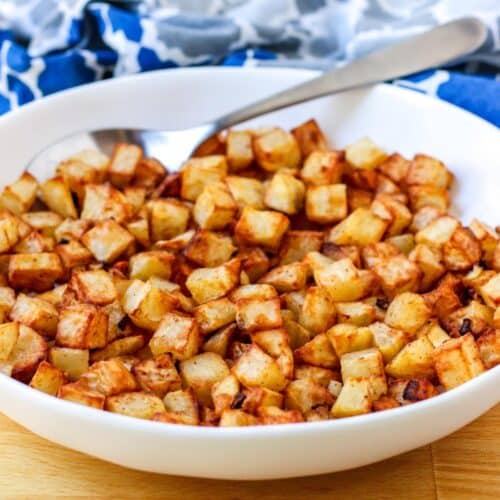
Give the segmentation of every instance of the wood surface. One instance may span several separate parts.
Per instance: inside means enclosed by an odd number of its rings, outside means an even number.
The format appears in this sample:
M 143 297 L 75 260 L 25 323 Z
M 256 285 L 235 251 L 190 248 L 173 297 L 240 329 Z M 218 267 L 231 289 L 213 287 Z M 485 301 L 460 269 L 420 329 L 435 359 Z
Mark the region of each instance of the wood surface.
M 130 470 L 98 460 L 53 444 L 32 434 L 4 416 L 0 414 L 0 499 L 69 498 L 75 497 L 86 498 L 140 499 L 157 498 L 189 500 L 194 499 L 270 500 L 275 499 L 376 499 L 407 500 L 418 499 L 467 500 L 500 499 L 500 404 L 488 413 L 465 428 L 438 442 L 380 463 L 350 471 L 313 477 L 261 482 L 236 482 L 186 478 L 145 473 Z

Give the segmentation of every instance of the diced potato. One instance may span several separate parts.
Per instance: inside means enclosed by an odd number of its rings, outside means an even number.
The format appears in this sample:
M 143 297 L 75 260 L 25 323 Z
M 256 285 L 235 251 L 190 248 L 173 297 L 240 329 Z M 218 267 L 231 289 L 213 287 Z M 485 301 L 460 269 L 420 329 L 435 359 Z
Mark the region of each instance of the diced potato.
M 477 345 L 479 349 L 480 356 L 485 368 L 489 369 L 499 364 L 500 364 L 500 329 L 491 329 L 482 335 L 477 341 Z
M 435 158 L 421 154 L 416 154 L 410 164 L 405 179 L 406 185 L 432 185 L 442 189 L 446 189 L 449 187 L 452 180 L 452 175 L 443 163 Z
M 273 172 L 283 168 L 297 168 L 301 159 L 301 152 L 297 141 L 293 135 L 280 128 L 274 128 L 255 138 L 253 144 L 254 151 L 257 163 L 261 168 L 267 171 Z
M 22 293 L 19 294 L 13 307 L 10 313 L 10 318 L 14 321 L 18 322 L 30 327 L 46 336 L 51 337 L 55 336 L 59 317 L 57 309 L 50 303 L 37 297 L 31 297 Z
M 385 317 L 385 323 L 394 328 L 413 334 L 429 319 L 431 313 L 422 296 L 411 292 L 404 292 L 394 298 L 390 304 Z
M 119 223 L 123 223 L 133 215 L 133 208 L 122 192 L 114 188 L 109 184 L 89 184 L 84 187 L 84 195 L 83 206 L 81 214 L 81 219 L 92 221 L 103 221 L 108 219 L 112 219 Z
M 97 261 L 108 263 L 115 261 L 120 255 L 124 253 L 134 240 L 133 236 L 121 226 L 112 220 L 105 220 L 97 223 L 93 228 L 86 232 L 82 238 L 82 242 L 91 252 Z
M 223 155 L 212 155 L 202 157 L 189 159 L 183 166 L 181 172 L 181 197 L 187 200 L 195 201 L 202 192 L 205 187 L 214 183 L 224 180 L 227 174 L 228 167 L 226 159 Z
M 131 215 L 136 215 L 140 212 L 144 205 L 146 198 L 147 192 L 145 188 L 133 186 L 129 186 L 123 189 L 123 193 L 126 199 L 130 206 Z
M 230 323 L 234 322 L 236 315 L 236 309 L 233 303 L 228 298 L 220 298 L 222 299 L 213 300 L 197 306 L 194 310 L 194 316 L 199 325 L 200 333 L 204 335 L 208 334 Z
M 63 178 L 61 177 L 55 177 L 48 180 L 42 184 L 40 186 L 41 197 L 44 203 L 48 206 L 50 210 L 65 218 L 77 218 L 78 214 L 72 198 L 71 193 Z
M 292 129 L 291 131 L 298 143 L 301 151 L 304 158 L 311 154 L 314 151 L 326 151 L 328 148 L 328 142 L 317 122 L 313 118 Z
M 36 231 L 33 231 L 16 245 L 12 250 L 16 253 L 35 253 L 52 252 L 55 247 L 55 242 L 53 238 L 48 236 L 45 236 Z
M 211 388 L 211 398 L 216 414 L 220 416 L 224 411 L 237 406 L 239 401 L 243 395 L 240 391 L 240 385 L 237 378 L 231 374 L 221 380 L 213 384 Z
M 478 241 L 470 230 L 465 228 L 457 228 L 453 233 L 448 241 L 445 242 L 442 248 L 443 252 L 443 261 L 445 265 L 449 270 L 458 271 L 465 271 L 471 268 L 481 260 L 481 247 Z
M 294 262 L 300 261 L 310 252 L 320 252 L 324 237 L 322 232 L 318 231 L 298 231 L 288 231 L 284 237 L 279 251 L 280 265 L 285 265 Z
M 362 302 L 339 302 L 335 304 L 335 309 L 337 313 L 337 319 L 339 323 L 345 323 L 354 325 L 360 327 L 370 325 L 375 320 L 376 314 L 376 309 L 374 305 Z
M 15 346 L 17 342 L 19 335 L 19 324 L 15 322 L 6 323 L 0 324 L 0 362 L 7 361 Z
M 172 264 L 174 260 L 174 255 L 166 251 L 149 251 L 135 254 L 129 259 L 129 275 L 130 279 L 136 279 L 146 281 L 153 276 L 159 278 L 168 280 L 170 278 L 172 270 Z
M 137 165 L 135 169 L 135 174 L 133 180 L 133 184 L 136 186 L 151 189 L 155 187 L 165 178 L 167 171 L 160 161 L 154 158 L 143 158 Z
M 225 180 L 229 190 L 239 209 L 242 210 L 247 206 L 255 209 L 264 209 L 265 207 L 264 202 L 265 188 L 263 183 L 256 179 L 236 176 L 228 176 Z
M 372 243 L 362 248 L 362 259 L 365 267 L 370 268 L 392 257 L 400 256 L 400 254 L 395 246 L 387 242 L 378 242 L 376 243 Z
M 338 151 L 316 151 L 307 156 L 300 174 L 305 183 L 312 186 L 339 184 L 345 168 L 344 156 L 342 152 Z
M 368 330 L 372 333 L 374 345 L 379 349 L 386 363 L 390 362 L 406 344 L 408 341 L 408 334 L 400 330 L 391 327 L 381 322 L 375 322 L 368 326 Z
M 89 351 L 86 349 L 75 349 L 64 347 L 54 347 L 56 346 L 50 348 L 49 353 L 49 359 L 50 363 L 62 371 L 70 381 L 75 381 L 80 378 L 83 373 L 89 368 Z
M 449 335 L 453 337 L 458 337 L 468 332 L 472 333 L 476 336 L 480 335 L 489 329 L 492 324 L 493 318 L 493 312 L 489 307 L 473 299 L 467 306 L 453 311 L 449 313 L 441 320 Z
M 242 241 L 251 245 L 260 245 L 270 250 L 274 250 L 278 248 L 283 236 L 289 228 L 290 222 L 286 216 L 280 213 L 272 211 L 261 211 L 246 207 L 236 225 L 235 230 L 236 236 Z
M 364 246 L 381 240 L 384 233 L 388 225 L 386 221 L 382 219 L 366 208 L 358 208 L 349 215 L 332 229 L 329 234 L 327 240 L 338 245 L 348 245 L 352 244 Z
M 157 396 L 143 392 L 131 392 L 108 397 L 106 400 L 106 410 L 111 412 L 138 418 L 150 420 L 155 414 L 165 412 L 165 407 L 161 399 Z
M 254 160 L 254 155 L 252 147 L 252 137 L 251 132 L 247 131 L 230 130 L 227 135 L 226 140 L 226 152 L 228 165 L 231 171 L 235 171 L 244 169 L 250 166 Z
M 61 243 L 61 240 L 79 240 L 83 235 L 91 226 L 91 222 L 87 220 L 79 219 L 65 219 L 55 228 L 54 232 L 54 236 L 57 242 Z
M 109 360 L 99 361 L 91 365 L 89 369 L 81 376 L 81 381 L 86 383 L 90 389 L 97 391 L 107 396 L 111 396 L 124 392 L 133 391 L 137 389 L 136 381 L 130 372 L 121 360 L 115 358 Z
M 240 249 L 237 255 L 241 260 L 241 271 L 245 273 L 250 281 L 251 283 L 256 281 L 270 268 L 270 260 L 263 250 L 257 246 L 253 248 L 244 248 Z
M 38 188 L 38 182 L 32 175 L 25 171 L 18 180 L 12 184 L 6 186 L 0 195 L 0 207 L 8 210 L 18 215 L 27 212 L 31 207 L 35 201 Z
M 386 230 L 387 237 L 393 236 L 401 234 L 409 225 L 412 219 L 412 214 L 406 205 L 396 200 L 393 196 L 386 194 L 378 194 L 372 204 L 371 209 L 374 213 L 383 219 L 387 220 L 389 224 Z
M 236 322 L 239 329 L 249 332 L 278 328 L 282 325 L 282 320 L 280 312 L 280 300 L 277 298 L 240 298 L 235 301 L 236 309 Z
M 5 286 L 0 286 L 0 322 L 3 323 L 7 317 L 11 310 L 16 300 L 15 292 L 12 288 Z
M 227 409 L 222 412 L 219 424 L 220 427 L 239 427 L 244 426 L 257 425 L 257 418 L 250 414 L 238 409 Z
M 167 393 L 163 400 L 167 413 L 166 418 L 160 419 L 167 422 L 184 424 L 185 425 L 198 425 L 199 421 L 199 414 L 198 405 L 194 393 L 190 388 L 185 390 L 180 390 Z
M 380 165 L 387 158 L 387 154 L 381 149 L 370 139 L 365 136 L 354 143 L 346 147 L 345 152 L 345 157 L 348 163 L 355 168 L 362 169 L 373 169 Z
M 149 342 L 149 346 L 154 356 L 169 352 L 175 359 L 184 360 L 189 359 L 197 353 L 200 341 L 199 336 L 199 328 L 195 319 L 172 312 L 168 312 L 163 315 L 163 319 Z
M 496 307 L 500 306 L 500 274 L 497 274 L 480 287 L 480 292 L 483 299 L 487 305 L 495 309 Z
M 295 367 L 295 379 L 299 380 L 302 379 L 311 379 L 316 383 L 323 386 L 328 388 L 330 384 L 333 380 L 340 380 L 340 374 L 330 369 L 315 366 L 307 365 L 301 365 Z
M 272 425 L 277 424 L 296 423 L 303 422 L 304 419 L 301 413 L 297 410 L 283 410 L 279 408 L 272 406 L 264 406 L 258 408 L 257 412 L 258 418 L 258 422 L 263 425 Z
M 113 184 L 121 188 L 131 181 L 135 174 L 138 165 L 142 159 L 143 155 L 142 149 L 138 146 L 133 144 L 120 143 L 115 145 L 108 169 L 110 179 Z
M 193 216 L 195 221 L 202 229 L 213 230 L 222 230 L 236 218 L 238 207 L 229 190 L 225 183 L 221 182 L 216 182 L 205 187 L 196 200 L 193 211 Z
M 60 311 L 59 321 L 57 325 L 56 342 L 58 346 L 80 349 L 88 349 L 105 347 L 107 340 L 108 316 L 104 311 L 93 305 L 89 304 L 75 304 L 68 306 L 64 306 Z
M 51 395 L 56 396 L 60 387 L 66 382 L 65 377 L 62 371 L 56 367 L 45 361 L 42 361 L 39 365 L 33 377 L 30 382 L 31 387 Z
M 412 210 L 417 211 L 424 207 L 434 207 L 445 212 L 448 208 L 449 204 L 449 193 L 444 189 L 439 188 L 432 185 L 416 185 L 408 187 L 408 193 Z
M 0 214 L 0 253 L 6 252 L 10 249 L 17 244 L 21 237 L 19 233 L 19 229 L 16 218 L 15 218 L 9 214 Z
M 298 315 L 298 322 L 314 335 L 324 332 L 335 322 L 336 314 L 336 309 L 332 299 L 326 289 L 318 286 L 314 286 L 308 288 L 304 296 L 304 300 Z
M 333 403 L 334 398 L 327 388 L 323 385 L 319 384 L 310 378 L 305 378 L 292 381 L 287 387 L 285 391 L 285 402 L 286 408 L 298 410 L 302 413 L 305 413 L 320 406 L 324 406 L 329 409 Z
M 7 361 L 12 367 L 12 377 L 24 382 L 28 382 L 32 377 L 39 363 L 46 358 L 47 352 L 47 344 L 41 335 L 29 327 L 24 325 L 19 325 L 19 334 L 16 343 L 11 351 Z
M 493 257 L 499 241 L 499 238 L 493 228 L 475 219 L 474 218 L 470 225 L 470 230 L 480 244 L 482 252 L 482 260 L 490 266 L 492 265 Z
M 308 267 L 305 263 L 299 262 L 296 262 L 283 266 L 279 266 L 267 273 L 258 281 L 261 283 L 266 283 L 272 285 L 279 292 L 289 292 L 295 290 L 299 290 L 304 288 L 306 283 L 308 272 Z
M 424 378 L 415 378 L 411 379 L 397 379 L 390 383 L 389 388 L 389 395 L 400 405 L 406 405 L 433 397 L 438 395 L 438 391 L 429 381 Z
M 407 256 L 411 253 L 415 246 L 415 242 L 414 235 L 410 233 L 406 233 L 400 235 L 394 236 L 386 239 L 386 242 L 391 244 L 397 248 L 400 252 Z
M 74 272 L 69 283 L 69 289 L 74 292 L 78 301 L 92 304 L 102 306 L 109 304 L 115 301 L 117 297 L 117 292 L 110 274 L 102 270 L 96 270 L 94 271 L 86 271 Z
M 53 287 L 54 283 L 63 276 L 63 270 L 59 256 L 55 253 L 37 253 L 35 254 L 20 254 L 12 255 L 9 261 L 8 272 L 8 278 L 10 285 L 16 288 L 27 288 L 39 292 L 45 291 Z
M 401 351 L 399 351 L 386 367 L 386 373 L 391 376 L 397 378 L 428 377 L 432 377 L 434 373 L 434 347 L 425 335 L 405 345 Z
M 469 333 L 459 338 L 450 340 L 441 345 L 434 353 L 435 367 L 439 380 L 447 391 L 462 384 L 483 372 L 484 368 L 478 347 L 472 335 Z
M 120 338 L 110 342 L 105 348 L 96 350 L 91 353 L 91 360 L 92 362 L 105 360 L 121 356 L 124 356 L 134 354 L 145 345 L 145 340 L 143 335 L 132 335 L 122 338 Z
M 162 399 L 168 392 L 181 390 L 181 380 L 170 354 L 162 354 L 151 359 L 142 360 L 134 366 L 132 370 L 139 384 L 144 391 L 150 391 Z
M 286 330 L 282 328 L 276 328 L 278 329 L 267 330 L 255 332 L 251 335 L 252 341 L 264 350 L 268 354 L 275 358 L 281 370 L 285 377 L 291 379 L 293 376 L 294 367 L 293 360 L 293 354 L 289 344 L 289 338 Z
M 340 357 L 346 353 L 367 349 L 373 345 L 373 335 L 371 329 L 364 327 L 358 327 L 348 324 L 339 323 L 328 330 L 326 334 L 333 346 L 337 355 Z
M 188 222 L 190 217 L 190 211 L 188 207 L 180 201 L 173 199 L 157 199 L 148 203 L 149 210 L 151 237 L 153 242 L 172 238 L 186 231 Z
M 344 381 L 342 389 L 333 406 L 331 412 L 333 417 L 338 418 L 353 416 L 369 413 L 371 411 L 372 401 L 370 383 L 369 378 L 353 378 L 351 377 Z
M 321 333 L 312 338 L 313 339 L 294 351 L 295 360 L 298 362 L 304 363 L 323 368 L 335 368 L 339 362 L 338 358 L 326 333 Z
M 445 273 L 445 268 L 441 263 L 442 254 L 440 250 L 423 244 L 417 244 L 409 255 L 409 259 L 417 264 L 417 265 L 422 272 L 421 276 L 420 289 L 426 291 Z
M 276 360 L 267 354 L 259 347 L 253 344 L 236 362 L 232 369 L 233 373 L 244 386 L 249 387 L 264 387 L 276 391 L 280 391 L 285 388 L 287 381 Z
M 123 309 L 135 325 L 148 330 L 153 331 L 159 327 L 161 321 L 167 313 L 176 308 L 178 304 L 178 300 L 172 293 L 162 289 L 150 282 L 143 282 L 139 280 L 134 280 L 128 287 L 122 299 L 122 303 Z
M 395 153 L 388 156 L 378 167 L 381 172 L 393 180 L 394 182 L 399 183 L 405 179 L 409 168 L 410 162 L 398 153 Z
M 262 387 L 251 387 L 245 389 L 243 393 L 244 399 L 242 403 L 242 407 L 244 411 L 254 414 L 258 411 L 259 408 L 272 406 L 282 408 L 283 406 L 284 397 L 281 393 Z M 234 402 L 238 402 L 237 398 Z
M 93 255 L 89 250 L 76 240 L 72 240 L 60 244 L 54 249 L 60 258 L 65 269 L 69 270 L 74 268 L 89 265 L 93 260 Z
M 226 235 L 205 230 L 198 230 L 190 240 L 184 250 L 184 255 L 190 260 L 203 267 L 214 267 L 222 265 L 230 259 L 236 248 L 233 244 L 231 237 Z
M 306 215 L 309 220 L 323 224 L 329 224 L 340 221 L 346 217 L 348 212 L 346 184 L 328 184 L 330 185 L 309 186 L 307 190 L 305 207 Z
M 57 397 L 69 401 L 98 409 L 104 409 L 106 397 L 98 391 L 90 389 L 85 382 L 79 382 L 62 385 L 59 389 Z
M 390 298 L 407 291 L 418 291 L 421 277 L 421 272 L 418 266 L 404 255 L 395 256 L 383 259 L 373 266 L 373 272 L 376 274 L 380 281 L 382 289 L 386 295 Z
M 304 184 L 293 176 L 287 173 L 276 172 L 267 186 L 264 199 L 265 205 L 270 208 L 284 213 L 290 215 L 296 214 L 302 209 L 306 190 Z
M 143 246 L 147 248 L 151 244 L 149 232 L 149 223 L 147 218 L 138 218 L 130 222 L 126 226 L 126 228 L 133 237 Z
M 341 366 L 342 379 L 345 381 L 351 378 L 365 378 L 369 380 L 371 396 L 372 400 L 376 400 L 383 395 L 387 393 L 387 385 L 382 354 L 378 348 L 371 348 L 369 349 L 348 353 L 342 355 L 340 360 Z
M 228 348 L 229 344 L 233 337 L 236 330 L 236 325 L 233 323 L 223 328 L 210 336 L 203 344 L 202 349 L 205 352 L 213 352 L 219 355 L 224 358 L 227 357 Z
M 429 340 L 435 349 L 440 346 L 446 341 L 450 340 L 450 336 L 446 332 L 439 324 L 436 320 L 431 320 L 422 327 L 417 333 L 417 338 L 423 335 L 427 336 L 428 340 Z

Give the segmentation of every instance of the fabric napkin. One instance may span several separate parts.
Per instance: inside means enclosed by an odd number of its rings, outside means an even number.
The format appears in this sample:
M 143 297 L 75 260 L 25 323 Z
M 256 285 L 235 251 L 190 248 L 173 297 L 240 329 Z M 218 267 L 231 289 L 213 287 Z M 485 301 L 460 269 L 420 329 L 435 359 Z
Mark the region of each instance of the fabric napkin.
M 500 127 L 500 0 L 143 0 L 121 0 L 110 2 L 82 0 L 1 0 L 0 5 L 0 114 L 54 92 L 105 78 L 158 69 L 205 65 L 252 66 L 280 66 L 325 69 L 334 67 L 381 47 L 456 18 L 473 15 L 484 21 L 489 27 L 489 38 L 480 51 L 453 67 L 410 76 L 393 83 L 438 97 L 470 111 Z

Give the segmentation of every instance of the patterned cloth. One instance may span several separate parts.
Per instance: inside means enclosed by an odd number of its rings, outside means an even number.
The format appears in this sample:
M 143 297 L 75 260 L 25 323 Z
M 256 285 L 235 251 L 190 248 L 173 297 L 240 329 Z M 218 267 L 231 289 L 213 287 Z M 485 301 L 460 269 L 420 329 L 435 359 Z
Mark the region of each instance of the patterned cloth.
M 200 65 L 264 66 L 277 65 L 322 69 L 331 68 L 385 45 L 424 31 L 433 26 L 466 15 L 475 15 L 487 23 L 491 33 L 484 47 L 452 70 L 439 70 L 411 76 L 393 83 L 436 96 L 470 110 L 500 127 L 500 0 L 143 0 L 121 0 L 110 2 L 82 0 L 0 0 L 0 114 L 48 94 L 108 77 L 158 69 Z

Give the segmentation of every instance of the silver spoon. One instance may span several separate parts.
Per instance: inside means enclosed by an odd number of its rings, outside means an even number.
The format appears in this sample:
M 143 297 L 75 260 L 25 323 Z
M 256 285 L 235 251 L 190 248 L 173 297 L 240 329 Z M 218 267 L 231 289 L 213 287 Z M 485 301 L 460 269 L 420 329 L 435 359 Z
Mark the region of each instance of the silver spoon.
M 393 79 L 443 65 L 473 52 L 483 45 L 487 37 L 487 29 L 482 22 L 474 18 L 464 18 L 447 24 L 370 54 L 301 84 L 278 93 L 220 117 L 212 122 L 184 130 L 164 131 L 133 129 L 109 129 L 82 132 L 65 137 L 45 148 L 36 155 L 29 164 L 28 169 L 35 174 L 46 171 L 48 165 L 52 165 L 89 145 L 108 153 L 116 142 L 130 142 L 142 146 L 145 155 L 157 158 L 170 169 L 175 170 L 188 158 L 203 141 L 220 131 L 261 115 L 286 107 L 316 98 L 363 86 Z

